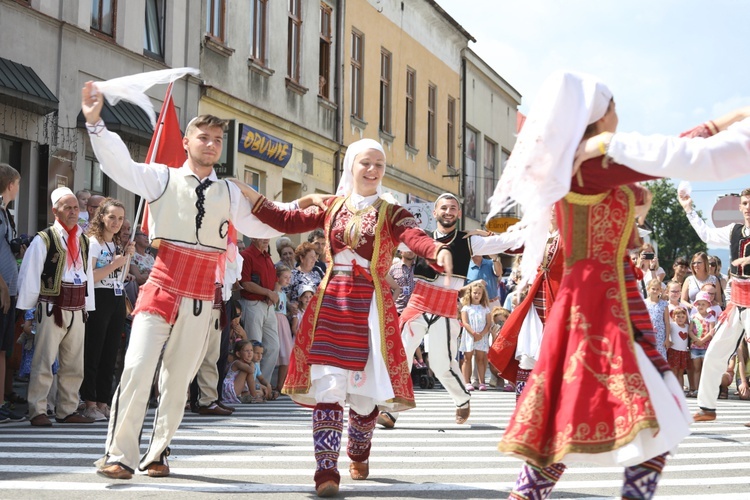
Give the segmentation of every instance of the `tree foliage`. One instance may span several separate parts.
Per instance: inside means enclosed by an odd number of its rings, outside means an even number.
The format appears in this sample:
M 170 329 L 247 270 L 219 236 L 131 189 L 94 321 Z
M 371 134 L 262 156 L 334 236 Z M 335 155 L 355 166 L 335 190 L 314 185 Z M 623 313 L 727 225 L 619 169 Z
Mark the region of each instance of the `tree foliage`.
M 675 259 L 679 256 L 683 256 L 689 259 L 694 253 L 707 250 L 706 244 L 700 239 L 691 226 L 677 197 L 677 188 L 667 179 L 661 179 L 644 184 L 653 194 L 652 205 L 647 217 L 647 221 L 653 228 L 652 238 L 658 247 L 660 265 L 668 271 Z M 703 218 L 702 214 L 699 210 L 697 214 Z

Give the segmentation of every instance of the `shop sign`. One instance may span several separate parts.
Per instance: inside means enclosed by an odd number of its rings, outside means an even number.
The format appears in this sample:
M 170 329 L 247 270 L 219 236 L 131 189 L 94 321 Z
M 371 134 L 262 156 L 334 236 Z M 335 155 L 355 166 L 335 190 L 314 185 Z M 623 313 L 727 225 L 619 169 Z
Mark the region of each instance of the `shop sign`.
M 292 143 L 283 140 L 249 126 L 241 123 L 240 137 L 238 147 L 239 152 L 249 155 L 282 167 L 286 166 L 291 157 L 292 149 Z

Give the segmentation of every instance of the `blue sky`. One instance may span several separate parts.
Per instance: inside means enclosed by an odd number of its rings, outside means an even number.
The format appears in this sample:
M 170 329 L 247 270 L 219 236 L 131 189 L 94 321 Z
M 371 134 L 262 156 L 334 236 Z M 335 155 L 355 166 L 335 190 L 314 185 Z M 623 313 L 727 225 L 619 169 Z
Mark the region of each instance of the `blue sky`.
M 469 46 L 523 95 L 522 112 L 527 112 L 538 88 L 546 76 L 558 69 L 576 70 L 598 75 L 613 91 L 617 104 L 620 131 L 675 134 L 741 106 L 750 105 L 750 29 L 746 26 L 750 16 L 750 2 L 739 0 L 632 0 L 625 2 L 596 0 L 436 0 L 444 9 L 478 40 Z M 693 183 L 693 197 L 698 208 L 709 216 L 716 196 L 750 187 L 750 175 L 725 183 Z

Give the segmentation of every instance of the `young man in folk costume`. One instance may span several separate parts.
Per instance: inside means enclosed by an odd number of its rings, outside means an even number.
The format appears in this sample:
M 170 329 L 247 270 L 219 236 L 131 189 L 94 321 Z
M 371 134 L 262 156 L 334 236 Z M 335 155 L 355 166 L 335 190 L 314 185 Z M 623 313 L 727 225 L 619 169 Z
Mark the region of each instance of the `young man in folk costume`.
M 92 146 L 104 172 L 120 185 L 144 198 L 150 203 L 149 236 L 159 251 L 147 283 L 141 287 L 135 309 L 129 347 L 126 354 L 122 378 L 114 397 L 104 457 L 97 462 L 100 474 L 113 479 L 130 479 L 136 466 L 154 476 L 168 475 L 168 446 L 182 419 L 188 386 L 204 358 L 209 342 L 209 324 L 212 319 L 217 267 L 220 255 L 227 249 L 227 233 L 230 220 L 239 231 L 257 236 L 276 236 L 280 234 L 258 221 L 251 213 L 251 208 L 235 184 L 218 179 L 213 169 L 222 152 L 225 121 L 212 115 L 200 115 L 188 124 L 182 143 L 188 157 L 180 169 L 171 169 L 164 165 L 135 163 L 130 157 L 129 151 L 119 136 L 108 131 L 100 116 L 104 96 L 95 90 L 93 82 L 87 82 L 82 92 L 82 105 Z M 139 442 L 151 384 L 163 346 L 164 350 L 159 382 L 160 396 L 157 417 L 147 451 L 140 459 Z
M 295 342 L 283 391 L 298 403 L 313 407 L 313 433 L 316 461 L 315 483 L 317 495 L 324 497 L 338 493 L 340 478 L 337 465 L 343 427 L 343 410 L 346 403 L 350 404 L 347 453 L 351 461 L 349 469 L 352 479 L 360 480 L 368 478 L 371 441 L 379 408 L 400 410 L 415 407 L 407 357 L 399 338 L 395 305 L 386 277 L 391 266 L 393 254 L 400 242 L 451 275 L 451 250 L 424 233 L 408 210 L 383 200 L 381 183 L 385 170 L 385 154 L 379 142 L 365 138 L 350 145 L 345 155 L 342 178 L 335 197 L 325 201 L 325 210 L 316 208 L 305 211 L 281 211 L 246 185 L 242 189 L 254 205 L 254 213 L 263 221 L 284 232 L 302 232 L 321 227 L 325 228 L 328 269 L 303 317 Z
M 650 194 L 636 182 L 671 175 L 700 180 L 738 176 L 737 165 L 748 158 L 750 123 L 743 129 L 706 145 L 658 137 L 647 140 L 632 134 L 614 134 L 619 122 L 610 90 L 601 82 L 588 75 L 557 72 L 544 83 L 491 200 L 491 215 L 507 209 L 516 200 L 525 210 L 521 223 L 527 231 L 522 267 L 525 280 L 534 275 L 542 259 L 552 206 L 559 224 L 565 271 L 556 299 L 548 315 L 539 357 L 498 449 L 526 459 L 510 498 L 546 498 L 571 460 L 625 466 L 622 498 L 652 498 L 667 456 L 689 432 L 690 419 L 681 386 L 656 348 L 654 330 L 637 286 L 634 270 L 626 251 L 636 245 L 635 218 L 643 219 L 650 203 Z M 574 171 L 574 157 L 580 145 L 580 170 Z M 708 146 L 708 154 L 694 154 L 696 149 Z
M 58 391 L 55 409 L 57 423 L 91 423 L 95 420 L 84 416 L 77 412 L 79 399 L 78 392 L 84 377 L 84 348 L 86 311 L 95 309 L 93 273 L 89 256 L 89 241 L 78 224 L 79 209 L 77 198 L 68 187 L 59 187 L 51 193 L 52 209 L 56 220 L 52 226 L 38 233 L 26 251 L 19 273 L 17 308 L 22 310 L 37 309 L 38 328 L 28 390 L 30 425 L 46 427 L 53 425 L 47 416 L 47 398 L 53 379 L 52 366 L 56 358 L 60 361 L 57 376 Z
M 414 353 L 427 334 L 430 368 L 446 390 L 456 406 L 456 423 L 463 424 L 470 416 L 470 396 L 457 361 L 457 341 L 460 329 L 458 321 L 458 292 L 464 285 L 472 256 L 496 254 L 516 248 L 523 243 L 523 231 L 484 236 L 470 235 L 456 228 L 462 214 L 458 197 L 450 193 L 443 193 L 435 200 L 433 213 L 438 228 L 432 233 L 435 241 L 448 246 L 453 254 L 453 265 L 454 273 L 448 285 L 444 276 L 427 265 L 423 259 L 418 260 L 414 273 L 415 287 L 408 304 L 399 318 L 399 326 L 410 369 Z M 387 428 L 393 428 L 399 414 L 392 412 L 381 412 L 377 423 Z
M 744 224 L 735 223 L 719 228 L 709 228 L 692 208 L 692 200 L 689 195 L 680 197 L 680 202 L 685 210 L 688 219 L 702 241 L 711 246 L 729 247 L 731 257 L 730 272 L 731 276 L 730 283 L 731 291 L 729 304 L 716 327 L 716 332 L 705 353 L 700 379 L 698 394 L 699 411 L 694 415 L 694 420 L 698 422 L 715 420 L 719 386 L 729 359 L 736 350 L 743 338 L 743 332 L 750 337 L 750 249 L 750 187 L 740 193 L 740 204 L 739 209 L 744 219 Z

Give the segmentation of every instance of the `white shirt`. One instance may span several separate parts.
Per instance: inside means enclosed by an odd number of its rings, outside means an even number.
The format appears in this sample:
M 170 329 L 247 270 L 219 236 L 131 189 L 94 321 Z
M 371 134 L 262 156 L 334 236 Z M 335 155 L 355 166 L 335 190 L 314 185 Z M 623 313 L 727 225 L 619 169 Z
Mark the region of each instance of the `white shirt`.
M 98 135 L 88 132 L 94 152 L 100 163 L 101 170 L 121 186 L 150 202 L 160 197 L 166 188 L 170 173 L 166 165 L 140 163 L 133 161 L 125 144 L 118 135 L 104 128 Z M 259 221 L 252 213 L 252 207 L 242 194 L 239 188 L 232 182 L 228 182 L 230 197 L 230 219 L 239 232 L 254 238 L 272 238 L 284 234 Z M 178 169 L 172 169 L 172 175 L 195 176 L 186 163 Z M 217 251 L 199 245 L 181 244 L 173 241 L 174 244 L 206 251 Z M 208 177 L 199 179 L 201 183 L 207 180 L 219 181 L 213 169 Z
M 35 237 L 31 242 L 24 256 L 19 272 L 19 285 L 17 305 L 17 309 L 28 310 L 37 306 L 41 289 L 41 275 L 47 255 L 47 248 L 41 237 Z M 87 284 L 86 310 L 90 311 L 95 309 L 93 268 L 91 258 L 90 252 L 86 273 L 83 268 L 75 269 L 65 264 L 62 281 L 71 284 L 75 283 L 76 279 Z M 56 220 L 52 227 L 58 234 L 61 240 L 67 241 L 67 230 Z M 80 236 L 82 230 L 78 227 L 76 237 Z

